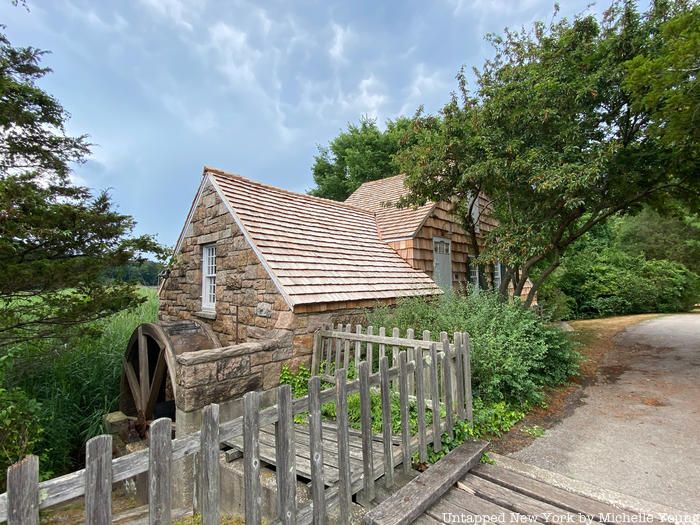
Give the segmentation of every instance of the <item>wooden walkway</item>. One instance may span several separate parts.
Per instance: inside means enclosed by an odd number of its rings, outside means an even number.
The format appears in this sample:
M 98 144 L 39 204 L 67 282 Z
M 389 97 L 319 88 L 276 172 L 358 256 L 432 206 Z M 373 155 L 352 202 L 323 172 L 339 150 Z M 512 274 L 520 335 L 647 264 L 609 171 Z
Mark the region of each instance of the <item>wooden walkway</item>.
M 406 525 L 413 523 L 428 525 L 451 523 L 536 523 L 548 524 L 585 523 L 613 525 L 641 518 L 643 523 L 660 523 L 657 518 L 626 511 L 610 504 L 578 494 L 497 465 L 478 464 L 485 444 L 470 442 L 459 447 L 385 499 L 367 513 L 363 519 L 364 525 Z
M 337 426 L 330 422 L 324 422 L 322 426 L 323 432 L 323 447 L 324 479 L 326 486 L 332 486 L 337 484 L 339 480 L 339 464 L 337 434 Z M 311 480 L 310 443 L 309 424 L 295 424 L 295 462 L 297 478 L 306 481 Z M 362 436 L 360 432 L 349 428 L 349 441 L 351 480 L 353 486 L 363 478 Z M 276 453 L 275 426 L 270 425 L 260 428 L 259 441 L 259 451 L 261 462 L 273 468 L 277 467 Z M 374 472 L 375 481 L 384 475 L 383 455 L 384 451 L 383 439 L 381 435 L 374 435 L 372 441 Z M 402 455 L 399 436 L 392 439 L 394 463 L 395 467 L 402 463 Z M 223 443 L 241 454 L 234 454 L 233 457 L 240 457 L 244 446 L 242 436 Z M 359 489 L 352 492 L 356 493 Z
M 622 513 L 621 509 L 599 501 L 569 492 L 563 489 L 528 477 L 495 465 L 482 464 L 473 469 L 423 514 L 423 523 L 435 522 L 444 523 L 449 522 L 449 516 L 497 516 L 502 519 L 498 523 L 526 523 L 528 519 L 542 523 L 583 523 L 583 516 L 596 522 L 614 524 Z

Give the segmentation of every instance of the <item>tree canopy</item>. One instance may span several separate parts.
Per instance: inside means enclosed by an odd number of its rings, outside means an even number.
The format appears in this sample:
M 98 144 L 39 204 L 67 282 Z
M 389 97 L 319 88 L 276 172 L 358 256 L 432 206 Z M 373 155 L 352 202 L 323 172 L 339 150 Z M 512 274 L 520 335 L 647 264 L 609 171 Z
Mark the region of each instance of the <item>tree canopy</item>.
M 592 14 L 534 24 L 532 28 L 489 36 L 496 53 L 476 73 L 476 90 L 470 92 L 464 72 L 459 75 L 459 90 L 436 116 L 416 113 L 408 148 L 397 153 L 397 163 L 405 174 L 412 194 L 406 203 L 413 204 L 431 200 L 455 200 L 462 209 L 470 194 L 478 188 L 488 196 L 500 226 L 488 234 L 486 250 L 481 255 L 482 261 L 504 261 L 508 266 L 501 290 L 512 283 L 518 296 L 529 277 L 534 283 L 526 304 L 530 304 L 542 282 L 557 268 L 566 249 L 589 230 L 616 214 L 636 211 L 646 202 L 659 205 L 671 199 L 697 205 L 699 188 L 697 154 L 698 105 L 697 50 L 699 8 L 682 1 L 658 1 L 641 13 L 633 1 L 614 2 L 600 20 Z
M 341 201 L 347 199 L 362 183 L 398 174 L 398 166 L 393 162 L 393 157 L 402 146 L 401 142 L 410 123 L 410 119 L 403 117 L 393 121 L 387 121 L 386 130 L 381 130 L 374 119 L 363 117 L 358 124 L 349 124 L 347 130 L 343 131 L 326 146 L 319 146 L 312 170 L 316 187 L 308 193 L 316 196 Z
M 28 340 L 61 336 L 69 327 L 105 316 L 140 303 L 143 299 L 134 284 L 107 281 L 102 277 L 108 269 L 136 262 L 147 252 L 162 254 L 161 248 L 151 236 L 131 236 L 135 223 L 131 217 L 115 211 L 107 192 L 94 194 L 86 188 L 74 184 L 70 177 L 73 164 L 83 162 L 91 150 L 86 136 L 73 137 L 67 134 L 64 127 L 70 116 L 57 100 L 38 86 L 36 82 L 50 71 L 39 63 L 45 52 L 31 47 L 13 47 L 5 35 L 0 35 L 0 349 Z

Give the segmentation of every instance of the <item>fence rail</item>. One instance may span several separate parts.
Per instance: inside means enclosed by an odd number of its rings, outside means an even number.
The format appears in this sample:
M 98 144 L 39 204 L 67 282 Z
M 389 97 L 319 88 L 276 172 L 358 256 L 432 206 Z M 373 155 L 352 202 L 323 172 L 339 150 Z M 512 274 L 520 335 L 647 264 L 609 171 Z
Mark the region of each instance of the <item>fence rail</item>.
M 203 525 L 219 523 L 220 493 L 219 451 L 221 444 L 242 436 L 244 451 L 245 521 L 247 525 L 261 524 L 261 500 L 259 435 L 261 427 L 275 424 L 275 453 L 277 464 L 278 524 L 323 524 L 330 507 L 339 506 L 341 519 L 347 518 L 352 495 L 359 492 L 362 499 L 372 501 L 375 496 L 375 478 L 382 473 L 386 487 L 392 487 L 395 458 L 392 428 L 392 400 L 399 400 L 401 462 L 406 470 L 411 469 L 411 456 L 416 453 L 422 462 L 427 461 L 429 443 L 435 451 L 440 451 L 442 432 L 452 435 L 455 421 L 471 417 L 471 390 L 468 335 L 456 332 L 452 343 L 441 333 L 441 343 L 430 341 L 427 333 L 422 340 L 395 336 L 373 335 L 370 326 L 364 334 L 359 326 L 355 332 L 327 330 L 318 331 L 315 338 L 313 369 L 315 373 L 309 382 L 309 395 L 293 400 L 290 385 L 277 387 L 277 404 L 260 410 L 260 392 L 244 394 L 244 416 L 220 424 L 218 405 L 209 405 L 203 411 L 201 431 L 172 440 L 170 419 L 155 420 L 150 427 L 148 449 L 112 459 L 112 436 L 98 436 L 87 443 L 86 468 L 48 481 L 38 482 L 39 461 L 31 455 L 8 469 L 8 492 L 0 496 L 0 522 L 7 520 L 9 525 L 38 523 L 40 510 L 80 496 L 85 496 L 87 525 L 105 525 L 111 522 L 111 484 L 147 473 L 149 490 L 149 524 L 170 524 L 173 515 L 171 492 L 174 462 L 195 455 L 195 486 L 192 511 L 201 514 Z M 295 415 L 308 414 L 311 481 L 311 503 L 297 508 L 295 461 Z M 335 402 L 339 482 L 327 488 L 323 460 L 323 434 L 327 429 L 322 423 L 322 404 Z M 348 410 L 348 397 L 359 392 L 360 403 L 359 428 L 362 440 L 362 476 L 352 476 L 348 446 L 351 431 Z M 378 391 L 381 402 L 384 461 L 375 465 L 373 453 L 371 394 Z M 415 404 L 418 420 L 414 433 L 409 426 L 409 407 Z M 356 378 L 348 380 L 348 370 L 352 362 Z M 333 387 L 322 390 L 322 379 L 333 382 Z M 393 367 L 385 350 L 391 346 Z M 425 424 L 430 410 L 432 425 Z M 377 344 L 378 355 L 373 355 L 373 344 Z

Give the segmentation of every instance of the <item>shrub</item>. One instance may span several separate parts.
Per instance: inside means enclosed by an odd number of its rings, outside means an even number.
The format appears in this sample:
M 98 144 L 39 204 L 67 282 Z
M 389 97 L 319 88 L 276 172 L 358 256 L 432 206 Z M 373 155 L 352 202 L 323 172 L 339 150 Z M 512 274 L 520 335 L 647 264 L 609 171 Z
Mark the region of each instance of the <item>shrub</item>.
M 555 286 L 572 301 L 571 317 L 592 317 L 631 314 L 651 312 L 676 312 L 689 310 L 700 297 L 699 277 L 680 264 L 665 260 L 648 260 L 641 256 L 630 255 L 612 247 L 601 249 L 585 249 L 574 255 L 566 258 L 562 267 L 555 276 Z
M 504 301 L 494 293 L 482 292 L 465 296 L 449 294 L 437 299 L 410 298 L 402 301 L 394 308 L 380 307 L 367 314 L 369 324 L 376 326 L 398 327 L 404 330 L 410 327 L 418 332 L 429 330 L 434 333 L 464 331 L 470 334 L 472 358 L 473 392 L 486 403 L 505 401 L 509 403 L 522 404 L 539 403 L 542 399 L 543 387 L 561 383 L 577 372 L 578 354 L 572 350 L 571 343 L 562 331 L 549 326 L 533 312 L 522 307 L 517 300 Z
M 41 406 L 34 400 L 28 397 L 22 390 L 15 388 L 8 390 L 0 387 L 0 470 L 3 474 L 0 478 L 0 492 L 5 492 L 5 473 L 8 467 L 21 459 L 25 456 L 34 453 L 43 433 L 41 413 Z
M 158 301 L 154 290 L 145 290 L 149 300 L 134 309 L 121 312 L 91 325 L 99 335 L 75 335 L 62 344 L 50 341 L 14 348 L 1 378 L 0 386 L 13 391 L 20 390 L 27 399 L 32 399 L 44 427 L 35 444 L 35 451 L 41 455 L 41 474 L 45 477 L 48 471 L 58 475 L 80 467 L 83 461 L 84 445 L 88 439 L 102 432 L 102 416 L 117 408 L 122 367 L 121 362 L 131 333 L 141 323 L 154 321 L 157 316 Z

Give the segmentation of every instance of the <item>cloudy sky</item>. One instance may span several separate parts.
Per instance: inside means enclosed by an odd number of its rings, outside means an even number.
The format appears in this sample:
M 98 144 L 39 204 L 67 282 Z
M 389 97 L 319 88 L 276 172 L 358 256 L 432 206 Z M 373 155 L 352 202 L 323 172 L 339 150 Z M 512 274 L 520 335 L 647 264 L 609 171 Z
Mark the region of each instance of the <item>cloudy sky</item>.
M 479 65 L 492 53 L 484 34 L 552 17 L 554 0 L 321 1 L 169 0 L 27 0 L 29 11 L 4 0 L 0 6 L 0 20 L 14 45 L 30 45 L 52 51 L 44 62 L 55 71 L 40 84 L 57 98 L 72 115 L 69 132 L 89 135 L 94 147 L 90 160 L 76 170 L 77 180 L 95 189 L 109 188 L 120 210 L 136 217 L 139 233 L 155 233 L 163 243 L 174 244 L 206 164 L 296 191 L 306 191 L 312 187 L 311 167 L 317 144 L 325 144 L 345 126 L 368 114 L 382 121 L 413 112 L 422 103 L 429 112 L 439 108 L 455 86 L 454 76 L 461 65 Z M 568 16 L 585 10 L 590 0 L 560 0 L 561 15 Z M 606 1 L 591 9 L 600 10 Z

